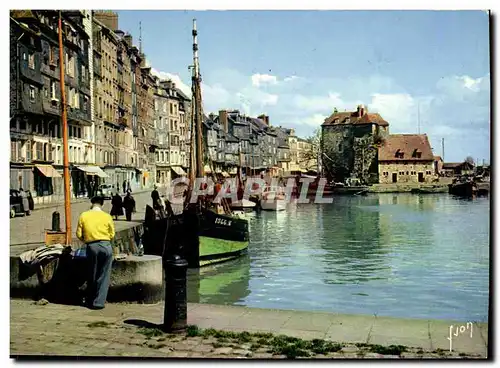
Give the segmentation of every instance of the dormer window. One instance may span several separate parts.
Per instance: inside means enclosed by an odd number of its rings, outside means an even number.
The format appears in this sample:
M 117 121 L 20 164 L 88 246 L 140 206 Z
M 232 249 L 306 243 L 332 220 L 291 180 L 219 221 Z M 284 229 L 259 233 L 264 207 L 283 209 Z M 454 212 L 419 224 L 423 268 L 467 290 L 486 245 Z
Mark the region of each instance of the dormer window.
M 339 123 L 339 119 L 337 118 L 335 119 L 334 120 L 334 124 L 338 124 Z
M 418 151 L 418 149 L 415 149 L 412 154 L 412 157 L 415 158 L 421 158 L 421 152 Z
M 404 152 L 399 149 L 398 149 L 395 154 L 396 159 L 397 158 L 401 158 L 400 159 L 404 158 Z
M 350 123 L 350 119 L 351 118 L 347 117 L 344 122 L 345 124 L 349 124 Z

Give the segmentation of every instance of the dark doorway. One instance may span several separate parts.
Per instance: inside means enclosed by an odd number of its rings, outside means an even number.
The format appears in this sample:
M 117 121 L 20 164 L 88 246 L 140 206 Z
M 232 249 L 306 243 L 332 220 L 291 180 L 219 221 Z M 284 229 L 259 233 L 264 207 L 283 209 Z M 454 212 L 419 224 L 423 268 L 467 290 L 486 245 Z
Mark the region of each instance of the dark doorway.
M 392 173 L 392 181 L 393 183 L 397 183 L 397 173 Z
M 424 177 L 423 172 L 419 172 L 418 175 L 418 181 L 421 182 L 419 183 L 424 182 Z

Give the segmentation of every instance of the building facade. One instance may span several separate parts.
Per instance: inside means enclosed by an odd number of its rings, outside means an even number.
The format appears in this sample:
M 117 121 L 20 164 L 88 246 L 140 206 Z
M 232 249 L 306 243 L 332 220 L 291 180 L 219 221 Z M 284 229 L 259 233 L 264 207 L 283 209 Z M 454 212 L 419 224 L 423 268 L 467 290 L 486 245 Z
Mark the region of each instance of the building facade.
M 369 113 L 366 107 L 360 104 L 355 112 L 340 112 L 336 111 L 322 123 L 322 141 L 321 154 L 326 159 L 322 159 L 324 175 L 338 182 L 343 182 L 349 178 L 356 178 L 365 183 L 378 183 L 377 152 L 377 147 L 389 133 L 389 124 L 378 113 Z
M 430 144 L 427 135 L 409 134 L 395 134 L 387 136 L 384 142 L 378 149 L 378 159 L 379 183 L 385 184 L 392 183 L 430 183 L 437 180 L 437 175 L 434 169 L 434 158 Z
M 10 45 L 11 49 L 10 80 L 11 188 L 30 190 L 36 203 L 51 202 L 62 193 L 62 185 L 61 174 L 63 166 L 63 156 L 59 74 L 58 11 L 12 11 L 10 19 Z M 68 108 L 67 113 L 72 194 L 76 196 L 87 195 L 91 179 L 81 167 L 93 161 L 91 129 L 92 125 L 89 62 L 89 36 L 82 21 L 87 15 L 80 11 L 69 11 L 62 14 L 64 36 L 65 89 Z

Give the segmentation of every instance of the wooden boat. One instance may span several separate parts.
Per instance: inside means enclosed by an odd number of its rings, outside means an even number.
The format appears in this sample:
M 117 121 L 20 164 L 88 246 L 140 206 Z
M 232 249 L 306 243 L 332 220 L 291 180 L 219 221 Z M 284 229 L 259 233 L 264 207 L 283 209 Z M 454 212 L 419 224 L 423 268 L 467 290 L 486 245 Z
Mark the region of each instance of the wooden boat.
M 232 210 L 239 210 L 247 212 L 250 212 L 254 210 L 256 206 L 256 203 L 252 201 L 244 199 L 242 199 L 231 203 L 230 206 Z
M 485 195 L 489 195 L 490 189 L 490 182 L 488 181 L 481 181 L 476 183 L 477 187 L 477 194 L 480 196 Z
M 245 253 L 248 247 L 249 241 L 248 220 L 234 215 L 226 199 L 222 199 L 222 205 L 216 204 L 208 197 L 198 198 L 198 202 L 193 204 L 188 203 L 190 198 L 195 177 L 205 177 L 203 154 L 202 119 L 203 115 L 201 99 L 201 78 L 199 72 L 196 20 L 193 20 L 193 64 L 192 89 L 193 93 L 192 118 L 192 135 L 191 146 L 195 151 L 191 151 L 190 185 L 187 191 L 183 209 L 180 214 L 176 214 L 167 200 L 165 211 L 161 212 L 160 216 L 156 216 L 152 208 L 148 206 L 146 213 L 144 241 L 144 248 L 147 254 L 169 255 L 177 254 L 186 258 L 189 268 L 194 268 L 233 259 Z
M 472 197 L 477 194 L 477 186 L 475 182 L 467 180 L 468 181 L 460 181 L 455 183 L 449 184 L 449 194 L 457 196 L 466 197 Z
M 238 257 L 246 252 L 249 240 L 248 221 L 240 217 L 214 213 L 212 209 L 202 208 L 200 213 L 185 211 L 178 215 L 172 215 L 159 219 L 147 214 L 155 211 L 147 205 L 144 227 L 144 249 L 146 254 L 161 255 L 171 246 L 177 246 L 179 255 L 183 256 L 188 262 L 190 268 L 198 267 L 230 260 Z

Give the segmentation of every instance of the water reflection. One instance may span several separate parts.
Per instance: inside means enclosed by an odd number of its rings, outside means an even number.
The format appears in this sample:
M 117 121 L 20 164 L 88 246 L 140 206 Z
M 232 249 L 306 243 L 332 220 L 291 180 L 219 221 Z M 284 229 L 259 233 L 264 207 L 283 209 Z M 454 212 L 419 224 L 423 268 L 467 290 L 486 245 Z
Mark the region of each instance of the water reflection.
M 190 279 L 194 286 L 188 291 L 190 300 L 220 304 L 239 304 L 257 307 L 306 310 L 324 310 L 342 313 L 378 314 L 403 317 L 472 320 L 487 320 L 489 287 L 489 200 L 464 201 L 442 194 L 433 195 L 401 194 L 381 194 L 362 197 L 337 196 L 332 204 L 297 204 L 286 211 L 256 213 L 249 218 L 251 235 L 248 258 L 218 267 Z
M 236 260 L 195 270 L 188 270 L 187 297 L 189 302 L 215 304 L 220 304 L 222 298 L 225 304 L 240 304 L 250 293 L 249 287 L 250 265 L 250 259 L 247 255 Z

